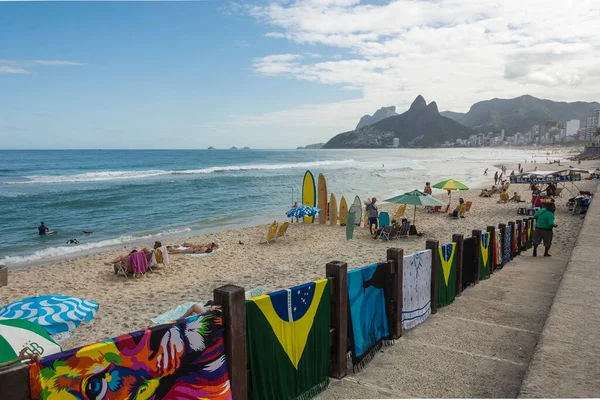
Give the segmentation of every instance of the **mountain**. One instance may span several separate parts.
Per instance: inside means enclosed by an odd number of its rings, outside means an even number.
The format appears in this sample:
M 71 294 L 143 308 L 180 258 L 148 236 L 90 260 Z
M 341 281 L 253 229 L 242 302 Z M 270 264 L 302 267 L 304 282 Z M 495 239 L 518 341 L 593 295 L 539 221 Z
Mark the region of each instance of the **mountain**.
M 441 114 L 477 131 L 486 133 L 491 131 L 495 132 L 504 129 L 507 134 L 522 133 L 529 131 L 531 127 L 544 121 L 555 120 L 565 122 L 572 119 L 583 120 L 589 116 L 591 110 L 600 108 L 600 102 L 557 102 L 543 99 L 539 99 L 529 95 L 525 95 L 512 99 L 495 99 L 474 103 L 466 114 L 446 111 Z
M 303 147 L 301 146 L 296 148 L 299 149 L 320 149 L 323 147 L 324 143 L 314 143 L 316 144 L 311 144 Z
M 425 147 L 439 145 L 447 141 L 454 141 L 458 138 L 465 139 L 476 132 L 471 129 L 441 115 L 438 110 L 437 105 L 434 101 L 428 105 L 420 94 L 413 102 L 408 111 L 398 115 L 391 116 L 371 125 L 337 135 L 324 145 L 323 148 L 380 148 L 392 146 L 394 138 L 398 138 L 401 147 Z
M 357 130 L 361 128 L 366 126 L 371 125 L 384 119 L 394 115 L 397 115 L 395 111 L 397 107 L 393 106 L 383 107 L 376 111 L 373 116 L 369 115 L 364 115 L 360 120 L 356 128 Z

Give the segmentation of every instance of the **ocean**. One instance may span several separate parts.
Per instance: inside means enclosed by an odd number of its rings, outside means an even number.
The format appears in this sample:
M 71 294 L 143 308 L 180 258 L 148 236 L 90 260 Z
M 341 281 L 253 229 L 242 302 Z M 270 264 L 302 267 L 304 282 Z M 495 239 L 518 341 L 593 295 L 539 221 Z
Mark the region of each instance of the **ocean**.
M 414 189 L 422 190 L 426 181 L 434 183 L 447 178 L 458 179 L 471 186 L 482 183 L 484 169 L 489 167 L 493 177 L 493 165 L 505 161 L 522 162 L 533 157 L 534 150 L 484 148 L 468 149 L 309 150 L 68 150 L 0 151 L 0 264 L 15 266 L 31 265 L 137 243 L 211 232 L 285 219 L 285 213 L 296 200 L 301 201 L 302 180 L 305 170 L 311 170 L 317 179 L 319 172 L 326 176 L 329 191 L 334 192 L 339 200 L 343 194 L 350 203 L 356 194 L 363 199 L 374 196 L 381 200 Z M 38 236 L 37 228 L 41 220 L 58 234 Z M 66 245 L 67 240 L 77 238 L 80 245 Z M 82 235 L 83 230 L 94 232 L 89 236 Z M 537 151 L 538 161 L 546 158 Z

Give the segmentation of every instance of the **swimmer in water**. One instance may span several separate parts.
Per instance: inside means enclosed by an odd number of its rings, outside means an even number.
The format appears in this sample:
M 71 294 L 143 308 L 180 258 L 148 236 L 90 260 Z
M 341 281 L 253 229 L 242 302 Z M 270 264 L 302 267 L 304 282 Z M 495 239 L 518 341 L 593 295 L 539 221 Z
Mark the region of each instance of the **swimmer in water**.
M 73 239 L 71 239 L 66 242 L 66 244 L 79 244 L 78 240 L 75 238 Z
M 47 235 L 45 234 L 51 230 L 45 225 L 44 221 L 42 221 L 40 226 L 38 227 L 39 235 Z

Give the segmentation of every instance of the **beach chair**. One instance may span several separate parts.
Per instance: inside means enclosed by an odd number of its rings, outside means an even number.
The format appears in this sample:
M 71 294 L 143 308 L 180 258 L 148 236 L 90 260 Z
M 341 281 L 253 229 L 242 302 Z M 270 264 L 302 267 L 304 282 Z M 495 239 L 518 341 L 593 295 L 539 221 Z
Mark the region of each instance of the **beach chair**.
M 275 237 L 277 233 L 278 224 L 275 220 L 270 226 L 267 232 L 266 236 L 261 239 L 261 243 L 267 243 L 269 244 L 275 241 Z
M 404 204 L 399 206 L 393 218 L 398 220 L 402 218 L 403 217 L 406 210 L 406 204 Z
M 390 221 L 389 214 L 386 212 L 381 212 L 379 215 L 379 227 L 381 228 L 390 226 Z
M 280 226 L 276 236 L 273 240 L 278 241 L 284 237 L 290 224 L 289 222 L 285 222 Z
M 400 225 L 398 224 L 391 224 L 393 225 L 382 228 L 379 236 L 378 239 L 382 240 L 386 240 L 388 241 L 393 239 L 396 238 L 400 229 Z
M 128 277 L 127 268 L 123 262 L 118 262 L 120 263 L 116 264 L 117 270 L 117 276 L 122 275 L 124 275 L 127 279 Z
M 464 204 L 466 204 L 465 212 L 469 212 L 472 205 L 472 201 L 468 201 Z
M 402 222 L 397 233 L 396 237 L 398 238 L 405 237 L 409 237 L 410 227 L 410 221 L 406 220 Z

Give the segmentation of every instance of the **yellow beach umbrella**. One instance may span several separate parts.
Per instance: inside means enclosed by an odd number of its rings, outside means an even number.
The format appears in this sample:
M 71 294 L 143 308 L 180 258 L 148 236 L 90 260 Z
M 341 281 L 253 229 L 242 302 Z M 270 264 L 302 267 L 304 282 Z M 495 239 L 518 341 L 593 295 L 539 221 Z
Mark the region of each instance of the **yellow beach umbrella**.
M 449 204 L 451 201 L 451 191 L 456 190 L 468 190 L 469 188 L 463 183 L 457 180 L 453 179 L 449 179 L 437 183 L 432 186 L 434 188 L 440 189 L 447 190 L 449 195 Z

